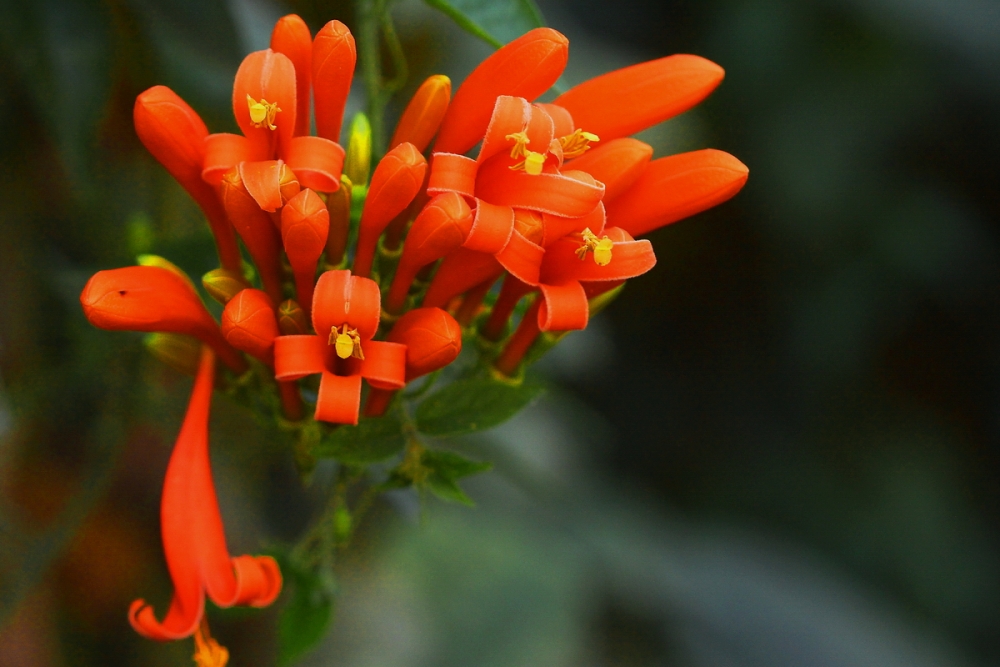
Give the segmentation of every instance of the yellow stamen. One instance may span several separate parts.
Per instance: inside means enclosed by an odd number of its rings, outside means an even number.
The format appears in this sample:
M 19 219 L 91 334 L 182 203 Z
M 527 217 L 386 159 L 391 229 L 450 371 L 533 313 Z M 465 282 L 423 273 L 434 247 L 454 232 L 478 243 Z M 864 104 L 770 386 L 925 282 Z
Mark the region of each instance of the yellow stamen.
M 347 324 L 343 324 L 340 328 L 334 327 L 331 331 L 329 338 L 328 343 L 335 346 L 336 354 L 342 359 L 346 359 L 352 356 L 361 360 L 365 360 L 361 346 L 361 340 L 357 329 L 349 328 Z
M 247 100 L 251 121 L 254 127 L 259 128 L 265 126 L 272 131 L 277 129 L 274 122 L 277 113 L 281 111 L 276 103 L 269 103 L 263 98 L 259 101 L 255 100 L 247 93 Z
M 207 618 L 203 617 L 199 626 L 196 630 L 194 636 L 196 650 L 193 659 L 198 667 L 226 667 L 229 657 L 228 649 L 222 646 L 210 636 Z
M 589 143 L 599 141 L 599 137 L 592 133 L 577 129 L 571 134 L 559 138 L 560 145 L 562 146 L 564 159 L 571 159 L 583 155 L 590 147 Z
M 516 159 L 524 158 L 528 151 L 527 151 L 526 147 L 530 140 L 525 129 L 520 132 L 507 135 L 505 138 L 509 141 L 514 141 L 514 146 L 513 146 L 510 154 L 511 158 Z
M 599 238 L 587 227 L 581 233 L 583 245 L 576 249 L 577 257 L 581 260 L 585 260 L 587 252 L 593 252 L 595 263 L 599 266 L 606 266 L 611 262 L 612 258 L 613 241 L 607 236 Z

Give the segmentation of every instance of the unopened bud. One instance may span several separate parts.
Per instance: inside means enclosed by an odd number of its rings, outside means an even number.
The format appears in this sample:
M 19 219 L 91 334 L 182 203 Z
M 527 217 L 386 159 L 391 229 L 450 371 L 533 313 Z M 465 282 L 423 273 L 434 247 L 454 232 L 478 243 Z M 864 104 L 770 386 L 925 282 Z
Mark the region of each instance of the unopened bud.
M 358 112 L 354 117 L 351 124 L 347 153 L 345 160 L 344 172 L 355 186 L 362 186 L 367 184 L 371 168 L 371 159 L 372 143 L 371 128 L 366 115 Z
M 281 231 L 284 248 L 293 270 L 296 287 L 296 295 L 300 304 L 304 304 L 307 310 L 311 307 L 313 290 L 318 261 L 326 246 L 329 229 L 329 214 L 325 203 L 313 190 L 305 189 L 289 201 L 281 211 Z
M 164 333 L 151 333 L 143 338 L 143 344 L 152 356 L 180 373 L 192 376 L 196 374 L 199 365 L 201 344 L 197 338 L 180 334 Z
M 408 382 L 446 366 L 456 359 L 461 350 L 462 339 L 460 326 L 454 318 L 442 309 L 436 308 L 420 308 L 408 312 L 399 318 L 386 340 L 406 345 L 406 381 Z
M 223 305 L 233 298 L 239 292 L 251 286 L 242 275 L 220 268 L 208 272 L 202 278 L 202 285 L 211 297 Z
M 137 256 L 137 264 L 140 266 L 153 266 L 167 269 L 183 279 L 194 290 L 194 283 L 186 273 L 172 262 L 158 255 L 146 254 L 141 254 Z
M 278 326 L 279 330 L 282 335 L 303 335 L 309 333 L 309 325 L 308 320 L 304 311 L 295 300 L 290 299 L 281 303 L 278 310 Z
M 418 150 L 424 151 L 430 143 L 437 131 L 447 110 L 451 94 L 451 80 L 445 75 L 433 75 L 426 80 L 415 93 L 401 117 L 389 146 L 392 148 L 404 142 L 412 143 Z
M 273 365 L 273 351 L 274 339 L 280 334 L 271 301 L 264 292 L 254 289 L 244 289 L 228 302 L 222 316 L 222 332 L 228 343 L 234 347 L 251 355 L 269 365 Z
M 352 191 L 352 181 L 345 175 L 341 175 L 341 187 L 327 196 L 327 208 L 329 215 L 329 229 L 326 253 L 326 263 L 331 267 L 336 267 L 342 262 L 347 243 L 350 224 Z

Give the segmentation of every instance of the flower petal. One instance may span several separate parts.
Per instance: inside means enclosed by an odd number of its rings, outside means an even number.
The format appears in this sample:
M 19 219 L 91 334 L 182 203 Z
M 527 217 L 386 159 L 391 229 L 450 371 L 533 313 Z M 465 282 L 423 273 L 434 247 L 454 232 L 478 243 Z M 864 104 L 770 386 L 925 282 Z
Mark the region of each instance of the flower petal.
M 470 198 L 474 196 L 476 175 L 478 168 L 478 163 L 470 158 L 460 155 L 449 153 L 435 153 L 433 156 L 427 190 L 428 195 L 435 195 L 448 192 L 453 192 Z
M 312 321 L 317 334 L 321 336 L 328 336 L 332 329 L 346 324 L 357 330 L 362 341 L 366 341 L 373 337 L 377 330 L 381 313 L 379 286 L 372 280 L 358 276 L 352 276 L 349 270 L 336 270 L 323 273 L 316 284 L 313 301 Z
M 609 225 L 620 227 L 634 236 L 639 236 L 717 205 L 733 197 L 747 181 L 748 169 L 738 159 L 722 151 L 707 149 L 663 158 L 652 161 L 637 182 L 627 191 L 607 205 Z
M 235 118 L 242 132 L 255 145 L 255 153 L 275 157 L 283 156 L 295 134 L 296 122 L 296 85 L 295 68 L 291 60 L 283 54 L 268 49 L 249 54 L 240 65 L 234 82 L 233 97 L 233 107 Z M 251 118 L 247 97 L 258 102 L 263 100 L 270 104 L 276 104 L 279 110 L 272 121 L 277 130 L 270 130 L 265 123 L 256 128 Z
M 374 387 L 380 389 L 400 389 L 405 385 L 406 365 L 406 346 L 397 342 L 369 341 L 364 346 L 365 359 L 360 363 L 360 375 Z
M 499 153 L 509 153 L 513 145 L 511 140 L 507 138 L 509 135 L 521 132 L 528 126 L 532 118 L 533 106 L 522 97 L 500 96 L 496 100 L 477 160 L 479 164 Z M 549 146 L 547 141 L 544 146 L 538 145 L 532 147 L 545 149 Z
M 717 87 L 724 77 L 724 70 L 714 63 L 698 56 L 680 54 L 645 62 L 604 74 L 579 84 L 557 98 L 553 103 L 568 109 L 578 127 L 595 134 L 605 141 L 630 135 L 684 112 L 701 102 Z
M 546 283 L 560 283 L 572 280 L 585 281 L 614 281 L 632 278 L 645 273 L 652 269 L 656 262 L 652 246 L 648 240 L 635 240 L 621 229 L 609 228 L 603 231 L 614 241 L 611 262 L 601 267 L 589 255 L 582 260 L 575 254 L 581 244 L 578 238 L 566 237 L 547 248 L 541 270 L 542 281 Z
M 292 139 L 286 158 L 287 164 L 295 174 L 302 187 L 326 193 L 333 192 L 339 189 L 345 153 L 340 145 L 330 140 L 315 136 L 300 136 Z
M 507 162 L 500 155 L 480 166 L 476 182 L 476 195 L 492 203 L 570 217 L 580 217 L 593 211 L 604 195 L 604 186 L 584 172 L 545 173 L 534 175 L 509 169 Z
M 497 260 L 508 272 L 519 280 L 530 285 L 537 285 L 539 281 L 539 271 L 546 251 L 536 244 L 531 242 L 515 230 L 512 235 L 510 241 L 502 251 L 496 255 Z
M 476 198 L 476 210 L 473 224 L 462 245 L 468 249 L 491 254 L 499 253 L 509 242 L 514 231 L 515 217 L 512 207 L 495 205 Z
M 227 133 L 217 133 L 209 135 L 205 138 L 205 155 L 202 172 L 202 179 L 211 186 L 218 187 L 225 174 L 231 171 L 241 163 L 247 161 L 264 160 L 268 156 L 257 154 L 253 145 L 245 136 Z
M 322 375 L 318 395 L 315 416 L 316 420 L 342 424 L 357 424 L 360 405 L 361 383 L 361 375 L 340 376 L 324 371 Z
M 276 379 L 283 381 L 291 381 L 322 372 L 326 369 L 327 344 L 325 339 L 316 335 L 287 335 L 276 338 L 274 342 L 274 352 L 275 374 Z
M 481 253 L 463 248 L 459 248 L 444 258 L 437 270 L 425 296 L 422 305 L 426 307 L 444 307 L 453 298 L 490 279 L 499 277 L 504 269 L 491 254 Z
M 547 28 L 536 28 L 509 43 L 484 60 L 466 79 L 455 94 L 441 127 L 436 144 L 437 151 L 463 154 L 481 140 L 486 130 L 497 97 L 503 95 L 522 97 L 530 101 L 542 94 L 558 79 L 565 67 L 568 57 L 568 41 L 560 32 Z

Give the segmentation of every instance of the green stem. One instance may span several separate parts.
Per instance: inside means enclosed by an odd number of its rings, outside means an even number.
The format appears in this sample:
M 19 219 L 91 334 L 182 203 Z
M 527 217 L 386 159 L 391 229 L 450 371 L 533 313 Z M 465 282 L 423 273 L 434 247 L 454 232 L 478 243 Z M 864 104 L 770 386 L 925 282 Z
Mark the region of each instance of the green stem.
M 381 155 L 384 150 L 384 106 L 382 88 L 381 58 L 379 36 L 379 28 L 384 7 L 384 0 L 356 0 L 355 4 L 358 23 L 358 38 L 362 73 L 368 98 L 368 115 L 372 130 L 372 139 L 373 155 Z

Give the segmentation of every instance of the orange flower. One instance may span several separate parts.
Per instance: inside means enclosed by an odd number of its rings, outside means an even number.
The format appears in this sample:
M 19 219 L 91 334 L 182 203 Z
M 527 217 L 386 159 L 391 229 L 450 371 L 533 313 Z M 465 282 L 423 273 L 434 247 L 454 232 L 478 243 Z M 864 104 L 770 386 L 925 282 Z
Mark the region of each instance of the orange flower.
M 451 95 L 451 83 L 449 77 L 442 75 L 431 75 L 417 90 L 401 116 L 389 145 L 390 149 L 404 142 L 412 143 L 420 152 L 425 150 L 438 131 L 448 107 Z
M 214 377 L 214 356 L 208 348 L 204 348 L 187 412 L 166 472 L 161 503 L 161 530 L 166 561 L 174 587 L 174 596 L 164 620 L 157 621 L 152 608 L 142 599 L 134 601 L 129 611 L 129 620 L 135 630 L 146 637 L 161 641 L 175 640 L 195 635 L 198 663 L 221 667 L 229 653 L 209 637 L 204 617 L 205 595 L 222 608 L 240 604 L 261 608 L 270 605 L 280 593 L 282 580 L 277 563 L 269 556 L 240 556 L 233 558 L 229 555 L 211 473 L 208 446 L 208 421 Z
M 395 343 L 371 340 L 378 328 L 380 317 L 380 295 L 378 285 L 370 279 L 351 275 L 351 271 L 327 271 L 320 276 L 314 292 L 312 308 L 312 323 L 317 335 L 288 335 L 278 337 L 275 342 L 275 375 L 278 380 L 293 381 L 309 375 L 322 374 L 315 413 L 316 420 L 338 423 L 357 424 L 362 377 L 377 389 L 399 389 L 405 384 L 406 346 Z

